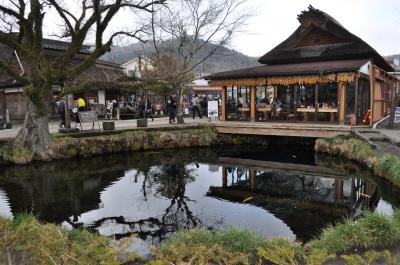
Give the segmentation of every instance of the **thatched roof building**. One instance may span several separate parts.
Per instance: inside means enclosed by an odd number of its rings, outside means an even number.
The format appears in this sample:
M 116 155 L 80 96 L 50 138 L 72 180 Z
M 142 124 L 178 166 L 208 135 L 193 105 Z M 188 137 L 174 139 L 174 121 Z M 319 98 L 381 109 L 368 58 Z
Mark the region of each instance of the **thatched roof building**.
M 259 59 L 262 66 L 217 73 L 207 77 L 210 81 L 210 85 L 224 87 L 222 94 L 224 101 L 222 108 L 222 119 L 235 120 L 268 121 L 267 120 L 345 123 L 366 123 L 371 124 L 389 113 L 391 98 L 397 88 L 397 81 L 387 73 L 394 70 L 371 46 L 345 28 L 337 21 L 329 15 L 309 5 L 309 9 L 298 15 L 300 26 L 285 40 Z M 273 106 L 273 102 L 279 106 Z

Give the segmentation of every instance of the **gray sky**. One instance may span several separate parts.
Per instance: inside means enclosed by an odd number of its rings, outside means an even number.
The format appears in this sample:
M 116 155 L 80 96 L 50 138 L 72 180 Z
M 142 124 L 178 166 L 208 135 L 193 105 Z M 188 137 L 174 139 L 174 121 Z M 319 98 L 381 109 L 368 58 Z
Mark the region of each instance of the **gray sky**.
M 257 7 L 257 12 L 256 16 L 250 19 L 247 26 L 244 31 L 236 35 L 232 42 L 232 48 L 236 49 L 244 54 L 252 56 L 260 56 L 267 52 L 284 40 L 295 31 L 299 24 L 297 16 L 301 11 L 307 9 L 309 4 L 329 14 L 351 32 L 361 38 L 374 48 L 382 55 L 400 54 L 400 0 L 290 0 L 250 0 L 250 5 Z

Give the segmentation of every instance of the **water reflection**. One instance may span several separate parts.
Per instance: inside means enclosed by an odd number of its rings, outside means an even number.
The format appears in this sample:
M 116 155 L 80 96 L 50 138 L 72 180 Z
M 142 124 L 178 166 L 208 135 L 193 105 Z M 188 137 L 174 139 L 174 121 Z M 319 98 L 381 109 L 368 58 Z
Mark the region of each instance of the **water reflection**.
M 149 244 L 160 242 L 178 230 L 196 227 L 215 228 L 233 226 L 247 228 L 268 237 L 284 237 L 306 241 L 316 235 L 322 227 L 346 216 L 356 216 L 366 209 L 383 211 L 390 214 L 392 210 L 400 205 L 399 191 L 387 183 L 374 179 L 370 172 L 361 169 L 353 163 L 317 156 L 307 152 L 307 158 L 293 159 L 294 153 L 280 151 L 279 156 L 264 155 L 268 160 L 253 160 L 267 150 L 252 147 L 248 149 L 201 149 L 123 154 L 50 163 L 37 163 L 27 166 L 12 166 L 0 168 L 0 214 L 9 216 L 22 212 L 31 212 L 44 221 L 55 222 L 74 227 L 85 227 L 119 238 L 135 233 L 142 241 L 142 246 L 147 252 Z

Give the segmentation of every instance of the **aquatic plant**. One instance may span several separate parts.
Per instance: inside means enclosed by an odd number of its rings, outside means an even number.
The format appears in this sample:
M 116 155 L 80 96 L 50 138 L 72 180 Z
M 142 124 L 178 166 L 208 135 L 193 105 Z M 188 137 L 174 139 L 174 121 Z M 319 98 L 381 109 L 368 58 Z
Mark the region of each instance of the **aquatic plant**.
M 54 224 L 43 224 L 31 215 L 23 214 L 15 217 L 14 220 L 0 218 L 0 264 L 10 265 L 15 264 L 27 265 L 30 264 L 40 265 L 49 264 L 102 264 L 117 265 L 137 259 L 136 253 L 126 256 L 122 259 L 122 255 L 128 246 L 129 239 L 123 240 L 115 243 L 106 237 L 84 230 L 74 230 L 68 231 Z

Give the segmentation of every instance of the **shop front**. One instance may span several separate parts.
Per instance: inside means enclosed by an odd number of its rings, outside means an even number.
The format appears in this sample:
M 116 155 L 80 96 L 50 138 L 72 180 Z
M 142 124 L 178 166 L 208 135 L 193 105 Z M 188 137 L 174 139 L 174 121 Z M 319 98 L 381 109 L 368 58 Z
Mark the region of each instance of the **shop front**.
M 267 53 L 258 60 L 260 66 L 217 73 L 208 76 L 209 85 L 222 87 L 221 96 L 222 101 L 221 120 L 264 123 L 269 122 L 346 124 L 351 125 L 362 124 L 371 125 L 387 116 L 392 108 L 392 99 L 399 90 L 399 81 L 390 74 L 393 69 L 374 49 L 358 37 L 351 33 L 329 15 L 310 6 L 308 10 L 303 11 L 298 17 L 300 25 L 291 36 Z

